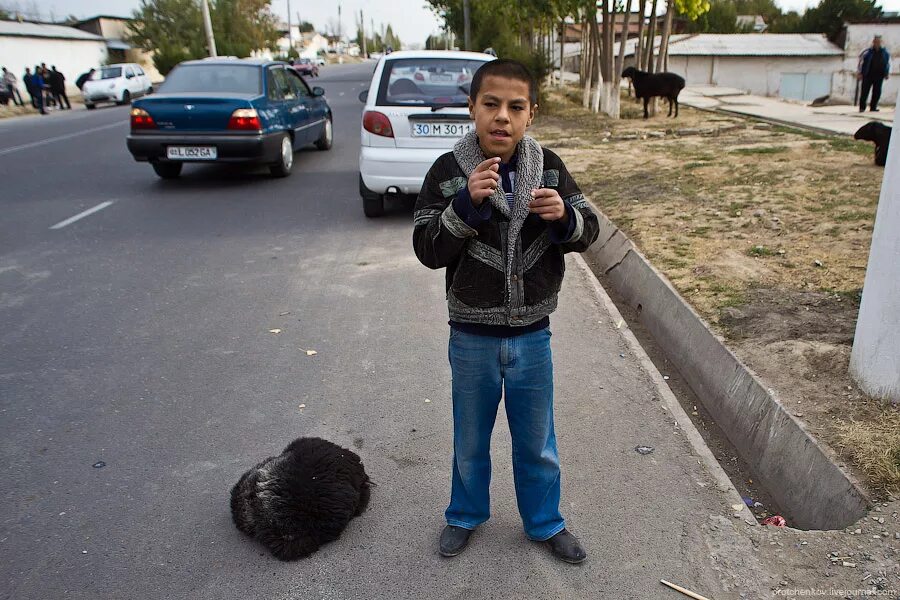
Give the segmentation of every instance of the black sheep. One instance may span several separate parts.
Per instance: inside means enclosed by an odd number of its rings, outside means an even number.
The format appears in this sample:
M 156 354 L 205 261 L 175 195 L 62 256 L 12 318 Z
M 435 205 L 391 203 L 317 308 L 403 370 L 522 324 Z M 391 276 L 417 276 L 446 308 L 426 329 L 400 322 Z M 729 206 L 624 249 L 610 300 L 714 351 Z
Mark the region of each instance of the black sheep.
M 672 116 L 673 104 L 676 118 L 678 114 L 678 96 L 686 83 L 684 78 L 674 73 L 666 72 L 653 74 L 639 70 L 634 67 L 627 67 L 622 74 L 623 78 L 630 78 L 634 86 L 636 98 L 643 98 L 644 104 L 644 118 L 649 118 L 648 107 L 649 100 L 654 97 L 665 97 L 669 103 L 668 116 Z
M 885 166 L 888 151 L 892 128 L 877 121 L 871 121 L 856 131 L 853 139 L 875 142 L 875 164 L 879 166 Z

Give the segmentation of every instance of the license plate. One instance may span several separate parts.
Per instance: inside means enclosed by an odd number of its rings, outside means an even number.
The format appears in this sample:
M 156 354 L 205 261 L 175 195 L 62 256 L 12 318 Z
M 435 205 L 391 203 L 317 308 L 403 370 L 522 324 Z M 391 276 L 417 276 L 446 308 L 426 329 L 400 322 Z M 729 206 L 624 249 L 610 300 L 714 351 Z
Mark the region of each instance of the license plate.
M 474 126 L 472 123 L 424 123 L 412 123 L 412 135 L 415 137 L 460 137 L 473 130 Z
M 167 146 L 167 158 L 170 160 L 217 160 L 217 148 L 205 146 Z

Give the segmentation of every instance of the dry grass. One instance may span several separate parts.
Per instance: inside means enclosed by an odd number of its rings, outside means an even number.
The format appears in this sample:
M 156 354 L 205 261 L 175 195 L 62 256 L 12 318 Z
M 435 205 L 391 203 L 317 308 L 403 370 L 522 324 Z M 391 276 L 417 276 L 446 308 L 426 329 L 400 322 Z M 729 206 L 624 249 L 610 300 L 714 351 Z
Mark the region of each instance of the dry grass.
M 896 496 L 900 495 L 900 412 L 886 407 L 873 422 L 860 422 L 854 421 L 840 425 L 838 432 L 838 438 L 844 449 L 867 475 L 873 487 Z
M 874 490 L 900 488 L 900 474 L 885 469 L 869 470 L 885 453 L 877 445 L 897 439 L 881 437 L 880 412 L 871 410 L 874 400 L 860 393 L 846 371 L 883 171 L 873 163 L 873 146 L 844 137 L 821 135 L 683 107 L 677 120 L 660 115 L 644 121 L 639 105 L 623 97 L 623 118 L 615 121 L 583 110 L 578 89 L 547 91 L 532 135 L 560 155 L 586 195 L 630 237 L 741 358 L 777 390 L 782 401 L 812 431 L 863 472 Z M 839 433 L 853 425 L 858 445 Z M 897 407 L 888 410 L 896 423 Z M 869 434 L 875 445 L 863 443 Z

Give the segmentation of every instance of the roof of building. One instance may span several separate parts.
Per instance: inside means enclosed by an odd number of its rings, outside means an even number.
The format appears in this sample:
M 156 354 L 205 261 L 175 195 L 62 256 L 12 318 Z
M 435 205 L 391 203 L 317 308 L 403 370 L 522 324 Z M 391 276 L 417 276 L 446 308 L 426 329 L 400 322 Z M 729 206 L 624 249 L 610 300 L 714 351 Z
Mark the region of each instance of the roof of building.
M 104 42 L 104 38 L 69 26 L 8 20 L 0 20 L 0 36 L 34 37 Z
M 843 56 L 843 50 L 828 40 L 824 34 L 764 34 L 700 34 L 693 36 L 686 36 L 674 43 L 670 42 L 669 55 L 764 56 Z
M 79 20 L 76 25 L 82 24 L 101 19 L 119 20 L 126 21 L 130 21 L 134 20 L 130 17 L 125 16 L 103 15 L 98 15 Z
M 668 50 L 669 56 L 841 56 L 845 53 L 841 48 L 828 40 L 824 34 L 777 34 L 761 33 L 759 34 L 677 34 L 670 37 Z M 633 39 L 626 42 L 626 55 L 633 55 L 637 40 Z M 656 37 L 654 47 L 659 48 L 660 38 Z

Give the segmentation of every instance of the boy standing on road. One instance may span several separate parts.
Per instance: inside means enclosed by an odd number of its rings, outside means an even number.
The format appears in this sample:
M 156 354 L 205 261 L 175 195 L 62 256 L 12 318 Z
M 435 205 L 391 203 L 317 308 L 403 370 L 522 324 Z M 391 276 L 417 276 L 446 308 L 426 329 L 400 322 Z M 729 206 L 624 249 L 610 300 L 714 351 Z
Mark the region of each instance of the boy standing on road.
M 578 539 L 567 530 L 560 509 L 560 469 L 553 419 L 553 382 L 548 315 L 555 310 L 565 268 L 564 253 L 585 251 L 598 236 L 599 222 L 559 157 L 525 134 L 537 110 L 537 84 L 527 68 L 517 61 L 498 60 L 486 63 L 474 74 L 468 104 L 476 129 L 460 139 L 452 152 L 440 156 L 428 172 L 415 206 L 413 242 L 417 258 L 431 269 L 446 268 L 446 284 L 450 321 L 449 357 L 452 374 L 454 449 L 450 504 L 445 513 L 447 524 L 440 537 L 439 552 L 453 557 L 463 551 L 473 530 L 489 518 L 490 438 L 502 392 L 512 441 L 512 459 L 517 502 L 527 538 L 547 544 L 555 556 L 567 562 L 580 563 L 587 556 Z

